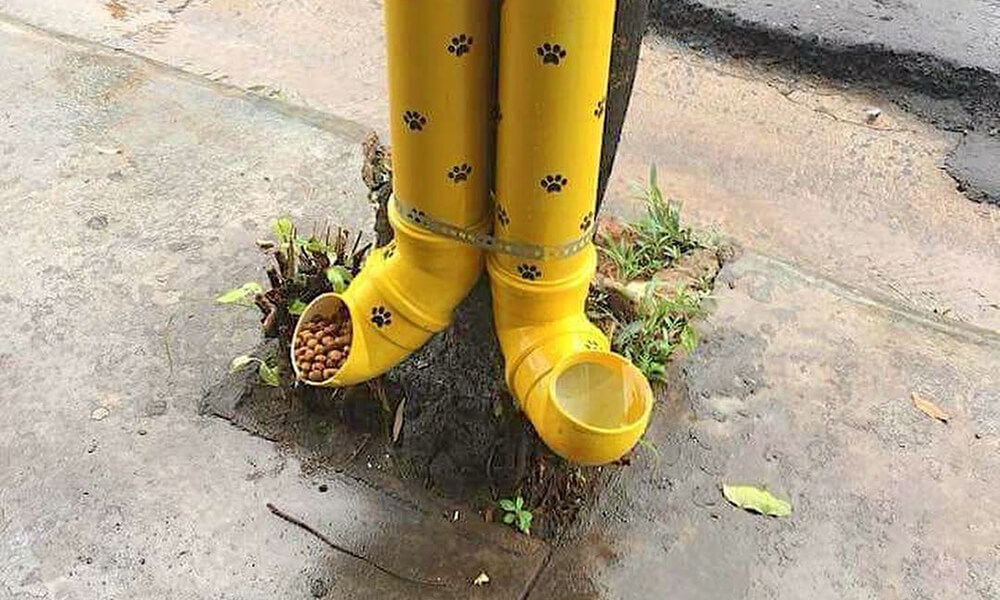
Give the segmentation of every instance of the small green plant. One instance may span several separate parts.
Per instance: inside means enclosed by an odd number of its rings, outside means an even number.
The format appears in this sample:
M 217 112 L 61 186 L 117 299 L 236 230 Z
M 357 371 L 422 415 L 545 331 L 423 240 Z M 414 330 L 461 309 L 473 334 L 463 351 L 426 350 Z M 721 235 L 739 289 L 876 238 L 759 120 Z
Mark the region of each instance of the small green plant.
M 503 518 L 503 522 L 516 528 L 526 535 L 530 535 L 530 529 L 533 516 L 530 511 L 524 508 L 524 498 L 519 495 L 512 499 L 501 499 L 498 504 L 504 512 Z
M 371 244 L 362 245 L 363 236 L 359 233 L 354 238 L 352 246 L 350 232 L 341 228 L 332 229 L 328 226 L 308 237 L 299 235 L 293 220 L 283 216 L 272 223 L 272 239 L 258 240 L 257 245 L 273 262 L 266 267 L 268 290 L 256 282 L 249 282 L 225 292 L 216 298 L 217 303 L 242 306 L 256 306 L 262 312 L 262 327 L 266 338 L 277 338 L 284 344 L 290 344 L 295 325 L 311 301 L 322 294 L 330 292 L 343 293 L 358 272 Z
M 685 253 L 695 249 L 709 246 L 705 240 L 700 238 L 697 231 L 681 224 L 681 204 L 665 199 L 658 185 L 656 165 L 651 165 L 648 184 L 636 186 L 639 198 L 643 200 L 645 213 L 637 222 L 627 225 L 622 234 L 616 236 L 602 235 L 600 249 L 617 268 L 619 278 L 625 281 L 636 279 L 648 279 Z
M 705 313 L 701 302 L 708 293 L 704 291 L 689 288 L 679 290 L 674 296 L 665 298 L 649 293 L 642 299 L 643 305 L 640 316 L 617 331 L 613 341 L 615 346 L 628 358 L 651 380 L 664 381 L 666 376 L 666 365 L 671 354 L 679 347 L 689 352 L 697 346 L 697 333 L 691 322 Z
M 257 294 L 262 292 L 262 288 L 258 282 L 247 282 L 241 286 L 230 290 L 220 295 L 216 298 L 216 302 L 223 304 L 234 304 L 244 306 L 254 306 L 254 299 Z
M 280 387 L 280 380 L 277 369 L 278 368 L 270 366 L 266 360 L 248 355 L 242 355 L 233 359 L 230 365 L 230 373 L 234 373 L 254 363 L 258 364 L 258 375 L 261 382 L 269 386 L 276 387 Z
M 680 285 L 676 291 L 664 289 L 658 274 L 684 255 L 700 249 L 712 249 L 716 243 L 698 231 L 681 224 L 681 204 L 665 199 L 658 185 L 655 165 L 650 168 L 648 184 L 637 186 L 645 207 L 645 214 L 637 221 L 604 233 L 599 240 L 599 249 L 610 264 L 614 277 L 605 277 L 600 284 L 592 288 L 587 305 L 588 316 L 607 325 L 614 349 L 627 357 L 652 381 L 665 381 L 668 359 L 678 347 L 691 352 L 697 346 L 697 334 L 691 322 L 705 314 L 702 304 L 711 289 L 714 273 Z

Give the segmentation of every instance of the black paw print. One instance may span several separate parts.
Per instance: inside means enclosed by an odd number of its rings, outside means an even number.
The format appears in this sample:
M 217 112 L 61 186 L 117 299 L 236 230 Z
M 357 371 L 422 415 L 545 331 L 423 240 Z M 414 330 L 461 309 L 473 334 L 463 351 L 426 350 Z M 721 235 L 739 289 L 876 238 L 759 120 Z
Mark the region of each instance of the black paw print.
M 426 213 L 423 211 L 415 208 L 411 208 L 407 213 L 407 218 L 412 221 L 417 223 L 421 223 L 426 217 Z
M 473 170 L 471 166 L 466 163 L 459 165 L 453 166 L 446 176 L 456 184 L 467 181 L 471 175 Z
M 545 43 L 538 47 L 537 50 L 538 55 L 542 57 L 543 64 L 548 64 L 559 65 L 561 60 L 565 58 L 568 53 L 558 44 Z
M 503 227 L 507 227 L 510 223 L 510 219 L 506 210 L 502 205 L 497 205 L 497 218 L 499 222 Z
M 549 193 L 557 193 L 562 191 L 570 182 L 560 174 L 546 175 L 540 182 L 541 187 Z
M 464 34 L 459 35 L 451 38 L 447 51 L 457 57 L 460 57 L 465 54 L 471 52 L 471 47 L 473 43 L 473 38 Z
M 542 274 L 537 265 L 523 264 L 517 266 L 517 269 L 520 275 L 524 279 L 532 281 L 541 278 Z
M 596 340 L 592 339 L 588 339 L 585 343 L 585 347 L 590 350 L 595 351 L 600 350 L 600 345 Z
M 588 212 L 581 220 L 579 227 L 580 231 L 584 232 L 588 231 L 591 227 L 593 223 L 593 212 Z
M 371 321 L 376 327 L 380 328 L 391 325 L 392 313 L 388 310 L 381 306 L 372 307 Z
M 606 105 L 606 99 L 602 97 L 602 99 L 598 101 L 596 107 L 593 112 L 594 112 L 594 116 L 598 118 L 602 117 L 605 111 Z
M 421 131 L 427 122 L 427 118 L 416 111 L 409 110 L 404 113 L 403 118 L 404 122 L 409 129 L 415 131 Z
M 396 244 L 393 242 L 386 246 L 383 252 L 383 257 L 387 260 L 393 257 L 395 253 L 396 249 Z

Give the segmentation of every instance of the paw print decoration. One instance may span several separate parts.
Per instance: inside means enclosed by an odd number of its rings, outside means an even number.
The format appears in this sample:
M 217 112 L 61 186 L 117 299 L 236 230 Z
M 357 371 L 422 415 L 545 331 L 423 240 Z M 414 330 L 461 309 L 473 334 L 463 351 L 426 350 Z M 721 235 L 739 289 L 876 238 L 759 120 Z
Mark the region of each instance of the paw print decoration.
M 593 212 L 591 211 L 586 214 L 581 220 L 579 226 L 580 232 L 586 232 L 592 227 L 593 223 Z
M 414 208 L 412 208 L 407 212 L 406 217 L 411 221 L 417 223 L 422 223 L 426 217 L 426 213 L 424 211 Z
M 542 59 L 543 66 L 545 64 L 559 65 L 561 60 L 567 56 L 567 51 L 558 44 L 553 44 L 546 42 L 536 49 L 537 53 Z
M 427 118 L 417 111 L 409 110 L 404 113 L 403 118 L 404 124 L 412 131 L 421 131 L 427 122 Z
M 466 163 L 463 163 L 459 165 L 453 166 L 447 174 L 448 179 L 456 184 L 467 181 L 471 175 L 473 170 L 471 166 Z
M 461 34 L 451 38 L 450 42 L 447 48 L 448 52 L 456 57 L 460 57 L 467 53 L 471 52 L 471 47 L 473 43 L 473 37 L 465 34 Z
M 589 350 L 595 351 L 600 350 L 600 346 L 598 342 L 594 339 L 588 339 L 585 343 L 585 347 Z
M 385 248 L 383 252 L 384 259 L 387 260 L 391 258 L 395 255 L 396 247 L 395 242 L 390 242 Z
M 601 98 L 597 103 L 593 113 L 595 117 L 599 118 L 603 116 L 606 108 L 606 98 Z
M 540 182 L 542 189 L 549 193 L 557 193 L 562 191 L 569 183 L 567 179 L 562 176 L 562 174 L 550 174 L 542 178 Z
M 539 268 L 535 265 L 528 264 L 524 264 L 518 265 L 517 269 L 520 276 L 524 279 L 531 281 L 533 281 L 541 278 L 542 274 Z
M 501 226 L 506 227 L 510 224 L 510 219 L 508 214 L 506 210 L 502 205 L 497 205 L 497 219 Z
M 372 308 L 370 321 L 378 328 L 382 328 L 391 325 L 392 319 L 392 314 L 389 310 L 382 306 L 376 306 Z

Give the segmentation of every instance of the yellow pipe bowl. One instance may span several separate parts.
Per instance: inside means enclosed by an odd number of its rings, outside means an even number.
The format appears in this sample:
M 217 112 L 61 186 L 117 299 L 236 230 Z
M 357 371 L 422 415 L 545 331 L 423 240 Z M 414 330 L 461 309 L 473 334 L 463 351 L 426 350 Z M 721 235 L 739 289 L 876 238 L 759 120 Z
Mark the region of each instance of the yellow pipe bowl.
M 624 358 L 609 351 L 609 341 L 601 331 L 587 320 L 584 309 L 590 279 L 596 265 L 596 253 L 591 245 L 582 254 L 585 262 L 572 276 L 556 281 L 528 282 L 509 274 L 492 254 L 487 261 L 493 296 L 495 327 L 505 359 L 505 379 L 516 400 L 542 439 L 555 453 L 572 462 L 585 465 L 605 464 L 620 458 L 636 444 L 648 425 L 654 397 L 649 383 L 637 368 Z
M 295 345 L 291 347 L 293 369 L 296 376 L 310 385 L 322 387 L 340 387 L 358 384 L 382 374 L 402 361 L 450 323 L 454 309 L 470 291 L 482 272 L 483 253 L 477 248 L 430 233 L 406 222 L 399 214 L 396 204 L 391 202 L 389 215 L 395 234 L 395 242 L 373 251 L 358 275 L 343 294 L 330 293 L 319 296 L 307 306 L 296 325 L 293 340 L 297 340 L 300 328 L 317 316 L 330 317 L 345 305 L 351 318 L 352 340 L 348 357 L 333 378 L 320 382 L 311 382 L 302 377 L 294 357 Z

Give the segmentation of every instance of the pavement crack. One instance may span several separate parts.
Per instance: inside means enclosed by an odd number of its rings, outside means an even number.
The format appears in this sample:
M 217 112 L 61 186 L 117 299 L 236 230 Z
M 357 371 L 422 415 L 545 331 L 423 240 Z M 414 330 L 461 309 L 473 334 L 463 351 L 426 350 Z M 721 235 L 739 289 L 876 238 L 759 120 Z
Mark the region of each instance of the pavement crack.
M 365 563 L 379 571 L 402 581 L 419 585 L 441 587 L 447 586 L 445 581 L 415 578 L 399 573 L 381 565 L 372 559 L 362 554 L 355 552 L 336 543 L 320 532 L 301 520 L 281 510 L 271 503 L 266 503 L 267 507 L 272 514 L 302 529 L 317 538 L 331 548 Z
M 522 594 L 518 598 L 518 600 L 528 600 L 535 587 L 540 579 L 543 572 L 547 570 L 551 561 L 553 554 L 553 550 L 548 547 L 546 555 L 537 569 L 528 582 Z
M 824 288 L 845 300 L 887 311 L 900 318 L 961 340 L 967 341 L 980 346 L 1000 347 L 1000 332 L 959 321 L 950 320 L 946 321 L 940 316 L 936 316 L 901 305 L 889 296 L 870 289 L 862 288 L 809 271 L 798 265 L 776 257 L 754 250 L 753 252 L 759 259 L 806 281 Z

